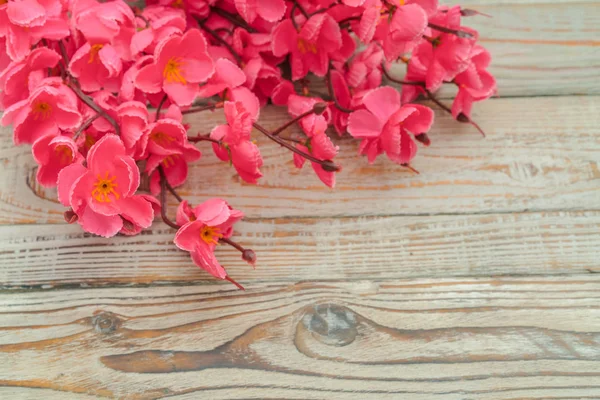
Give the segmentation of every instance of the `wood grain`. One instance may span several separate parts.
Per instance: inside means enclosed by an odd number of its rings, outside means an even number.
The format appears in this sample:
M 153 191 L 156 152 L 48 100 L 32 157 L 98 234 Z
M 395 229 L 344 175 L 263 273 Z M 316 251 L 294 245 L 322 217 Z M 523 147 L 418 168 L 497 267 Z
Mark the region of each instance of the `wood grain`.
M 177 395 L 187 398 L 349 398 L 484 399 L 585 397 L 600 397 L 600 310 L 598 303 L 600 276 L 591 275 L 565 278 L 431 280 L 297 283 L 252 286 L 245 294 L 216 285 L 129 289 L 98 289 L 21 292 L 16 303 L 14 294 L 0 294 L 0 385 L 38 388 L 110 397 L 146 399 Z
M 325 187 L 308 166 L 302 170 L 295 169 L 289 152 L 261 136 L 257 136 L 264 160 L 263 177 L 258 186 L 241 182 L 234 169 L 217 159 L 208 145 L 200 146 L 204 151 L 203 159 L 191 165 L 188 183 L 178 191 L 194 204 L 216 195 L 225 198 L 251 218 L 281 217 L 436 214 L 600 209 L 600 169 L 600 97 L 554 97 L 529 99 L 495 99 L 480 105 L 476 112 L 476 119 L 486 130 L 489 137 L 483 138 L 470 126 L 458 123 L 440 112 L 431 135 L 432 146 L 420 150 L 413 164 L 422 174 L 416 174 L 382 157 L 372 165 L 357 156 L 357 143 L 349 138 L 337 140 L 340 147 L 339 163 L 343 166 L 335 191 Z M 8 130 L 4 128 L 0 142 L 0 163 L 4 166 L 0 178 L 0 224 L 29 223 L 64 223 L 62 214 L 64 209 L 56 200 L 55 191 L 42 188 L 34 182 L 35 166 L 28 147 L 13 147 Z M 188 120 L 192 125 L 191 134 L 209 131 L 221 118 L 220 113 L 195 115 Z M 270 128 L 278 126 L 286 117 L 281 109 L 267 108 L 261 113 L 261 121 Z
M 481 276 L 511 274 L 558 274 L 600 272 L 600 211 L 447 216 L 365 218 L 251 220 L 236 225 L 235 240 L 255 250 L 258 256 L 257 269 L 253 270 L 241 258 L 239 253 L 228 246 L 220 246 L 216 255 L 232 277 L 244 284 L 287 280 L 338 279 L 351 280 L 375 278 L 380 279 L 418 277 Z M 56 226 L 16 226 L 0 227 L 0 285 L 7 287 L 36 286 L 51 287 L 71 285 L 141 284 L 200 281 L 212 278 L 191 263 L 188 253 L 178 250 L 172 243 L 174 231 L 161 223 L 152 230 L 135 237 L 98 238 L 85 233 L 77 226 L 64 226 L 57 232 Z

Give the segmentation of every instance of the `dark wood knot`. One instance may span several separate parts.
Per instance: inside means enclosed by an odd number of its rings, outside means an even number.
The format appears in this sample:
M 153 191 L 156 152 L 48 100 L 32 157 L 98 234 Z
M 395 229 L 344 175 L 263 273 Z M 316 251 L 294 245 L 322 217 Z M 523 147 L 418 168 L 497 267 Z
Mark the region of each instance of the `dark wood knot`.
M 305 329 L 312 334 L 314 338 L 323 343 L 332 346 L 345 346 L 353 342 L 358 334 L 357 329 L 357 319 L 355 313 L 346 307 L 333 304 L 321 304 L 313 307 L 304 315 L 301 322 Z
M 91 319 L 92 326 L 96 332 L 104 334 L 109 334 L 113 332 L 118 329 L 121 325 L 122 321 L 117 315 L 111 312 L 105 311 L 97 311 Z

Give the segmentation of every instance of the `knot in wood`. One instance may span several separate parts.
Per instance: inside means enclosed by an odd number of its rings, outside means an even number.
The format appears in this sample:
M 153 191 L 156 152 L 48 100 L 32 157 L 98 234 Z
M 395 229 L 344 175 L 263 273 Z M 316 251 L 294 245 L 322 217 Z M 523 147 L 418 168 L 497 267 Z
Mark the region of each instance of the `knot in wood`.
M 120 327 L 121 323 L 121 319 L 115 314 L 111 312 L 103 311 L 98 312 L 92 317 L 91 322 L 93 326 L 95 331 L 99 333 L 108 334 L 113 332 Z
M 325 344 L 332 346 L 345 346 L 353 342 L 357 335 L 357 325 L 356 316 L 354 312 L 346 307 L 333 304 L 323 304 L 315 306 L 303 316 L 301 324 L 310 332 L 314 338 Z

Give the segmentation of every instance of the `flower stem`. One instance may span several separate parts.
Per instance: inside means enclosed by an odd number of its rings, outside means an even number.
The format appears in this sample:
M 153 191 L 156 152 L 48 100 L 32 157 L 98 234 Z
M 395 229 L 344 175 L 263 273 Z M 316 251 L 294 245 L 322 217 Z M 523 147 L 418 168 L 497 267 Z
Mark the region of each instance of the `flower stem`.
M 337 108 L 341 111 L 347 113 L 352 113 L 354 110 L 346 108 L 340 104 L 339 103 L 335 95 L 331 78 L 331 65 L 328 70 L 327 74 L 325 78 L 327 85 L 329 95 L 332 99 L 336 108 Z
M 210 104 L 205 106 L 201 106 L 196 108 L 191 108 L 187 110 L 182 111 L 183 115 L 195 113 L 205 111 L 218 109 L 223 107 L 223 102 L 218 102 L 220 103 Z
M 415 82 L 405 81 L 392 77 L 391 75 L 382 62 L 382 71 L 385 77 L 392 82 L 404 85 L 410 85 L 423 87 L 425 86 L 425 82 Z
M 313 156 L 298 149 L 294 146 L 282 139 L 277 136 L 272 135 L 268 130 L 257 123 L 254 123 L 253 126 L 258 130 L 269 138 L 282 146 L 312 162 L 316 163 L 322 166 L 325 171 L 332 172 L 336 172 L 340 170 L 340 167 L 330 160 L 322 160 L 318 159 Z
M 208 141 L 216 144 L 220 144 L 222 143 L 218 140 L 210 138 L 208 135 L 197 135 L 199 136 L 192 137 L 188 137 L 188 141 L 194 143 L 200 142 L 203 141 Z
M 294 124 L 294 123 L 299 122 L 305 117 L 314 113 L 314 109 L 310 109 L 310 110 L 303 113 L 281 126 L 270 134 L 274 135 L 272 136 L 276 136 L 283 132 L 286 129 Z
M 230 277 L 228 276 L 227 275 L 224 279 L 233 284 L 241 290 L 245 290 L 245 289 L 242 285 L 238 283 Z
M 429 27 L 435 30 L 445 33 L 453 34 L 459 37 L 464 38 L 473 38 L 473 34 L 472 34 L 468 32 L 459 30 L 451 29 L 446 27 L 431 23 L 428 23 L 428 27 Z
M 100 114 L 97 114 L 92 117 L 91 117 L 82 124 L 77 130 L 74 135 L 72 139 L 74 140 L 84 131 L 90 126 L 91 126 L 94 121 L 100 117 Z
M 166 202 L 167 180 L 163 168 L 159 164 L 158 170 L 160 177 L 161 190 L 160 194 L 161 212 L 161 217 L 166 224 L 175 229 L 179 229 L 180 227 L 179 225 L 170 220 L 166 214 Z
M 166 93 L 162 98 L 156 110 L 156 113 L 155 120 L 158 121 L 160 117 L 160 113 L 163 106 L 168 97 Z

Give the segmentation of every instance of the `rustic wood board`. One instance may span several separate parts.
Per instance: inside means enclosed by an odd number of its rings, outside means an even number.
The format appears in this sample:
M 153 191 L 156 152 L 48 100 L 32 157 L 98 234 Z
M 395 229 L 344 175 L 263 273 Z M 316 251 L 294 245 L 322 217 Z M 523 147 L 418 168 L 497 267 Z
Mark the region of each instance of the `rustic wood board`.
M 179 395 L 183 398 L 305 398 L 430 399 L 595 398 L 600 396 L 600 276 L 574 276 L 501 279 L 431 279 L 402 281 L 312 282 L 251 285 L 245 294 L 222 285 L 141 288 L 29 291 L 16 294 L 0 294 L 0 385 L 19 386 L 18 396 L 44 396 L 44 392 L 61 391 L 122 398 L 156 398 Z
M 484 140 L 471 126 L 459 124 L 438 111 L 430 148 L 421 148 L 414 164 L 420 176 L 382 159 L 371 165 L 356 157 L 357 143 L 337 138 L 343 168 L 334 191 L 323 186 L 310 169 L 296 170 L 287 151 L 257 135 L 266 162 L 260 187 L 243 184 L 231 168 L 215 159 L 207 145 L 202 159 L 191 168 L 189 181 L 179 192 L 195 204 L 217 193 L 245 212 L 248 218 L 236 227 L 236 239 L 258 252 L 257 270 L 250 269 L 231 248 L 219 247 L 218 256 L 233 277 L 246 285 L 246 293 L 209 278 L 172 245 L 173 230 L 160 223 L 138 237 L 96 238 L 64 223 L 55 192 L 35 185 L 35 166 L 28 147 L 13 148 L 9 129 L 0 128 L 0 399 L 88 399 L 102 397 L 133 399 L 240 399 L 600 399 L 600 211 L 600 97 L 578 95 L 600 95 L 600 16 L 597 0 L 471 0 L 463 5 L 494 16 L 469 18 L 467 24 L 480 30 L 483 44 L 493 53 L 500 98 L 475 106 L 474 118 L 488 133 Z M 208 113 L 187 118 L 195 131 L 206 133 L 221 117 Z M 281 110 L 266 108 L 260 120 L 272 129 L 287 118 Z M 438 96 L 445 98 L 453 93 L 445 88 Z
M 178 191 L 194 204 L 216 195 L 224 197 L 251 218 L 381 215 L 406 215 L 565 210 L 600 210 L 600 97 L 544 97 L 540 98 L 493 99 L 476 106 L 475 118 L 486 129 L 487 137 L 483 139 L 472 126 L 456 122 L 440 111 L 436 115 L 437 120 L 431 135 L 432 143 L 429 148 L 421 148 L 413 165 L 422 173 L 418 175 L 382 157 L 372 165 L 357 156 L 357 142 L 348 138 L 339 139 L 340 153 L 336 159 L 344 168 L 338 175 L 336 190 L 329 189 L 320 182 L 309 166 L 299 171 L 294 167 L 290 153 L 262 136 L 256 136 L 264 159 L 263 176 L 258 186 L 241 182 L 234 169 L 217 159 L 208 145 L 200 146 L 204 153 L 200 161 L 191 164 L 188 183 Z M 45 189 L 35 184 L 35 165 L 27 145 L 16 148 L 12 145 L 8 129 L 3 129 L 0 142 L 0 162 L 4 166 L 0 178 L 0 224 L 23 223 L 64 223 L 63 208 L 56 199 L 55 190 Z M 205 132 L 221 119 L 220 113 L 190 115 L 191 133 Z M 261 119 L 265 126 L 274 128 L 288 117 L 279 109 L 271 107 L 262 112 Z

